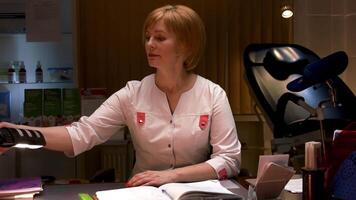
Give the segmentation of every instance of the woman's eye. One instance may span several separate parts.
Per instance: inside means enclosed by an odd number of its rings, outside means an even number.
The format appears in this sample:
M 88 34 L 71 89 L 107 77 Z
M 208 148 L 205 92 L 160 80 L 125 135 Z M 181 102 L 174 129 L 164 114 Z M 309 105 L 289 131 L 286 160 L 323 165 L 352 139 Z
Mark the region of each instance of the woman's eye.
M 150 40 L 150 36 L 145 36 L 145 41 L 149 41 Z
M 155 38 L 159 41 L 164 41 L 165 39 L 165 37 L 159 36 Z

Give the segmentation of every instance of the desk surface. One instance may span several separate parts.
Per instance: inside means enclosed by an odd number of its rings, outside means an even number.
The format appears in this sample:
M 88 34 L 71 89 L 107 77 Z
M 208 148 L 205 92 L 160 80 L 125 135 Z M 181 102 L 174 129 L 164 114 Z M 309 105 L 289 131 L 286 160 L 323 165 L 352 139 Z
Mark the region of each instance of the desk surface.
M 96 191 L 123 188 L 125 184 L 121 183 L 96 183 L 94 184 L 79 184 L 57 185 L 45 185 L 44 190 L 40 195 L 36 195 L 35 200 L 79 200 L 78 193 L 87 193 L 91 195 L 94 195 Z M 238 183 L 234 181 L 224 182 L 224 181 L 220 183 L 234 193 L 238 194 L 246 199 L 247 199 L 247 190 Z M 236 183 L 235 187 L 232 186 L 231 182 Z
M 41 193 L 40 195 L 36 195 L 35 200 L 77 200 L 79 199 L 78 194 L 79 193 L 87 193 L 91 195 L 94 195 L 96 191 L 103 190 L 116 189 L 124 187 L 125 186 L 121 183 L 97 183 L 93 184 L 78 184 L 56 185 L 45 185 L 43 189 L 45 189 Z

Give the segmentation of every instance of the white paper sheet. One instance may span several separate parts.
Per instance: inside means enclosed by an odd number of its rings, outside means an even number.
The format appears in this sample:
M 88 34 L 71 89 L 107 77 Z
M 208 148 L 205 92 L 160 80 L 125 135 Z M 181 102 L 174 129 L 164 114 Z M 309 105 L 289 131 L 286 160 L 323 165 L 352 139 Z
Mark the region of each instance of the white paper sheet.
M 293 193 L 302 193 L 303 187 L 303 185 L 302 178 L 297 178 L 299 179 L 293 179 L 289 180 L 289 181 L 285 187 L 284 189 Z

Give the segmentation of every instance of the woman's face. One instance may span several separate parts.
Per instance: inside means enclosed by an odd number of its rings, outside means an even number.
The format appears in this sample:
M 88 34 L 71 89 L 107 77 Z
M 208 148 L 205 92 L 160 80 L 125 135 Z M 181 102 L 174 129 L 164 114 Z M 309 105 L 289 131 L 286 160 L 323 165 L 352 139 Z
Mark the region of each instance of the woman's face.
M 161 20 L 147 28 L 145 39 L 145 47 L 146 53 L 148 60 L 148 64 L 152 67 L 159 69 L 163 67 L 167 69 L 167 68 L 172 67 L 179 66 L 183 67 L 184 57 L 183 53 L 182 48 L 179 48 L 180 46 L 177 41 L 176 35 L 167 29 L 162 20 Z

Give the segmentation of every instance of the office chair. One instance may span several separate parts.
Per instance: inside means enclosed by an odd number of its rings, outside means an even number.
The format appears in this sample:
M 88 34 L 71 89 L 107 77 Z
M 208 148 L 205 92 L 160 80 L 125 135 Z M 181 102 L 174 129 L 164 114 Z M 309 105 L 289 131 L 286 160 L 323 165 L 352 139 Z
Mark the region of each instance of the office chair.
M 347 157 L 341 165 L 336 174 L 334 178 L 334 180 L 331 193 L 333 199 L 353 200 L 356 196 L 356 151 L 354 151 Z
M 296 145 L 303 145 L 306 141 L 315 140 L 320 140 L 320 130 L 323 129 L 326 134 L 330 134 L 336 129 L 341 129 L 351 122 L 356 120 L 356 110 L 353 105 L 356 105 L 356 97 L 348 87 L 337 75 L 342 72 L 345 68 L 334 70 L 333 64 L 338 65 L 338 59 L 341 53 L 343 64 L 346 68 L 347 62 L 347 58 L 346 54 L 338 52 L 336 56 L 330 58 L 322 59 L 316 54 L 307 48 L 294 44 L 252 44 L 247 46 L 243 54 L 245 74 L 251 94 L 255 100 L 273 133 L 274 138 L 272 142 L 272 147 L 274 152 L 286 153 Z M 321 66 L 327 64 L 329 72 L 324 70 Z M 309 68 L 317 66 L 316 70 L 312 69 L 308 71 Z M 305 81 L 309 77 L 311 81 Z M 310 71 L 317 74 L 310 74 Z M 300 82 L 301 78 L 305 82 Z M 327 78 L 324 74 L 328 74 Z
M 351 183 L 346 185 L 342 183 L 349 181 L 353 181 L 348 179 L 349 177 L 356 176 L 356 122 L 349 125 L 342 130 L 336 130 L 334 134 L 332 143 L 331 147 L 328 152 L 327 161 L 327 166 L 325 174 L 325 188 L 329 191 L 330 195 L 335 196 L 334 193 L 341 194 L 348 189 L 348 185 L 352 185 Z M 351 158 L 355 161 L 355 167 L 346 172 L 344 171 L 350 168 L 343 166 L 345 162 L 350 162 L 346 160 Z M 342 178 L 340 176 L 343 174 L 348 174 L 348 172 L 351 176 Z M 356 182 L 355 180 L 353 188 L 356 188 Z M 352 170 L 355 173 L 352 176 Z M 353 157 L 350 155 L 354 154 Z

